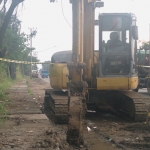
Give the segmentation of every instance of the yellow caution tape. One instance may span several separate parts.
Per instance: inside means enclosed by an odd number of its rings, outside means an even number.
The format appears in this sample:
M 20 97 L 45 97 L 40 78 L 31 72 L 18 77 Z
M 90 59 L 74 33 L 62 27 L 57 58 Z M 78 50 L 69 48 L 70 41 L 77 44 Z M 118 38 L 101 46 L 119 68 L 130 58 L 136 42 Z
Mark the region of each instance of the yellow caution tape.
M 0 58 L 0 61 L 11 62 L 17 63 L 20 64 L 31 64 L 31 62 L 23 61 L 13 60 L 2 58 Z M 50 62 L 32 62 L 32 64 L 50 64 Z M 150 66 L 136 65 L 139 67 L 150 68 Z
M 150 68 L 150 66 L 138 65 L 137 66 L 139 67 Z
M 50 62 L 31 62 L 23 61 L 13 60 L 2 58 L 0 58 L 0 61 L 8 62 L 12 62 L 20 64 L 50 64 Z

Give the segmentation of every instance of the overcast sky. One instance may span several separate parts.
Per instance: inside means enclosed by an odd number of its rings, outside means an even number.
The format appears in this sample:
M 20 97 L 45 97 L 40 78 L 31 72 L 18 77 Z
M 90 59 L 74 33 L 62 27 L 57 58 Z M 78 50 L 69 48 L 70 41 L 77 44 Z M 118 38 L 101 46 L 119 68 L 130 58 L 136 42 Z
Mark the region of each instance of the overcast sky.
M 37 52 L 38 52 L 38 58 L 42 61 L 50 60 L 53 53 L 57 51 L 67 50 L 71 50 L 72 48 L 72 27 L 71 29 L 72 23 L 72 6 L 69 2 L 69 0 L 56 0 L 59 2 L 51 3 L 50 4 L 50 0 L 25 0 L 24 5 L 19 7 L 23 8 L 19 10 L 19 18 L 22 22 L 22 31 L 29 35 L 30 31 L 29 28 L 37 28 L 37 34 L 35 38 L 33 38 L 33 47 L 35 47 Z M 104 2 L 104 8 L 97 9 L 96 12 L 96 16 L 98 16 L 98 12 L 129 12 L 134 13 L 137 17 L 138 21 L 137 23 L 139 27 L 139 39 L 142 40 L 149 40 L 149 31 L 150 17 L 149 0 L 103 0 Z

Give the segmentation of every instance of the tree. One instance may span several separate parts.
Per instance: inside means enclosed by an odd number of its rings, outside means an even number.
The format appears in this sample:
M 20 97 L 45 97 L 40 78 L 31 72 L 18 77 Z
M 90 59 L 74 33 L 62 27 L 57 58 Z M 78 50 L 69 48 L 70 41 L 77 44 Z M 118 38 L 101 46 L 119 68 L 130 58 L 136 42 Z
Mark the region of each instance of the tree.
M 30 54 L 31 50 L 29 40 L 30 40 L 30 36 L 32 36 L 32 37 L 36 35 L 36 31 L 35 31 L 29 36 L 24 33 L 20 33 L 21 26 L 21 22 L 17 17 L 16 12 L 14 15 L 12 11 L 12 15 L 9 16 L 10 18 L 9 22 L 7 22 L 8 24 L 4 35 L 4 32 L 3 31 L 4 36 L 1 43 L 0 47 L 2 51 L 0 51 L 1 56 L 5 56 L 5 58 L 10 59 L 18 60 L 22 61 L 26 61 L 30 62 L 31 58 Z M 4 72 L 8 72 L 8 76 L 9 74 L 12 79 L 15 79 L 16 75 L 16 67 L 22 66 L 21 67 L 22 69 L 24 74 L 28 75 L 30 71 L 30 65 L 24 64 L 6 63 L 3 65 L 6 66 Z M 5 13 L 4 9 L 0 11 L 0 27 L 1 25 L 0 32 L 2 28 L 5 21 L 9 21 L 6 19 L 6 15 L 9 13 L 5 14 Z M 12 2 L 16 2 L 18 1 L 18 5 L 21 1 L 22 2 L 25 0 L 12 0 Z M 33 62 L 38 62 L 39 60 L 35 57 L 33 57 Z M 8 0 L 3 0 L 3 2 L 6 2 Z M 35 68 L 37 68 L 37 65 L 34 65 Z M 14 5 L 17 6 L 17 4 Z M 5 8 L 5 6 L 3 7 Z M 33 47 L 32 49 L 34 49 Z M 7 54 L 6 52 L 7 50 Z
M 12 2 L 9 9 L 6 14 L 5 19 L 4 17 L 4 21 L 0 29 L 0 57 L 4 57 L 7 51 L 6 49 L 2 49 L 2 44 L 4 37 L 4 36 L 6 32 L 6 30 L 8 26 L 11 19 L 12 13 L 13 15 L 14 10 L 20 3 L 24 1 L 25 0 L 12 0 Z
M 141 48 L 140 46 L 141 51 L 142 49 L 146 50 L 150 50 L 150 41 L 146 42 L 143 42 Z
M 1 4 L 3 0 L 0 0 L 0 4 Z
M 6 13 L 6 4 L 8 0 L 3 0 L 3 5 L 1 9 L 1 13 L 2 12 Z M 2 2 L 1 0 L 1 2 L 0 5 Z

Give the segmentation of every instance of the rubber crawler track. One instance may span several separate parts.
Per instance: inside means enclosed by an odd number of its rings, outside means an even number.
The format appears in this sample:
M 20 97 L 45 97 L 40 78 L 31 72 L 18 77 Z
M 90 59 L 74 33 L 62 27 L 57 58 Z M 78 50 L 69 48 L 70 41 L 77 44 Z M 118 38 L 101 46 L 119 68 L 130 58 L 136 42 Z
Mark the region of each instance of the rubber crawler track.
M 67 93 L 60 91 L 52 89 L 48 89 L 45 91 L 44 106 L 44 112 L 49 119 L 53 121 L 53 122 L 57 124 L 68 123 L 68 98 Z
M 112 105 L 113 110 L 112 111 L 118 115 L 129 120 L 136 121 L 145 121 L 147 117 L 148 113 L 148 109 L 144 101 L 146 101 L 148 98 L 136 92 L 131 91 L 127 91 L 123 92 L 115 91 L 117 92 L 113 92 L 114 102 Z M 45 93 L 44 107 L 44 111 L 48 118 L 54 122 L 55 123 L 61 124 L 62 123 L 68 123 L 68 98 L 67 93 L 64 93 L 64 92 L 52 89 L 48 89 Z M 110 107 L 110 103 L 108 102 L 107 103 Z M 110 100 L 111 102 L 112 104 L 112 100 Z
M 130 91 L 126 91 L 128 92 L 122 92 L 120 93 L 124 95 L 121 97 L 125 97 L 121 100 L 122 104 L 122 109 L 128 116 L 129 114 L 129 118 L 134 121 L 145 121 L 147 117 L 148 113 L 148 109 L 145 103 L 145 100 L 147 100 L 147 97 L 136 92 Z

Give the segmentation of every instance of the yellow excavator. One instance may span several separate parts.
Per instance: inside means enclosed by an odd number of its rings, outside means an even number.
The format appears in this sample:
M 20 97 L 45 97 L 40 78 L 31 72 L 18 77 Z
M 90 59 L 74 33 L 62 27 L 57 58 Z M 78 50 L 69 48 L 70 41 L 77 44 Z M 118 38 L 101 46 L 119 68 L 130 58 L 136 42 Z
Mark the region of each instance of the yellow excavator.
M 44 107 L 44 111 L 47 116 L 56 123 L 68 123 L 67 139 L 68 143 L 79 145 L 83 143 L 83 131 L 82 127 L 84 116 L 88 109 L 95 109 L 103 107 L 109 108 L 113 112 L 131 120 L 138 121 L 145 121 L 147 116 L 147 110 L 144 102 L 144 98 L 138 93 L 131 91 L 137 88 L 138 84 L 138 70 L 136 65 L 137 63 L 137 49 L 138 29 L 136 25 L 136 18 L 134 14 L 128 13 L 105 13 L 99 14 L 99 19 L 95 21 L 95 11 L 96 7 L 103 7 L 104 3 L 102 1 L 90 0 L 69 0 L 72 5 L 73 23 L 73 47 L 72 51 L 57 52 L 51 57 L 50 72 L 50 82 L 52 89 L 47 89 L 45 92 Z M 94 27 L 99 26 L 99 50 L 95 51 L 94 48 Z

